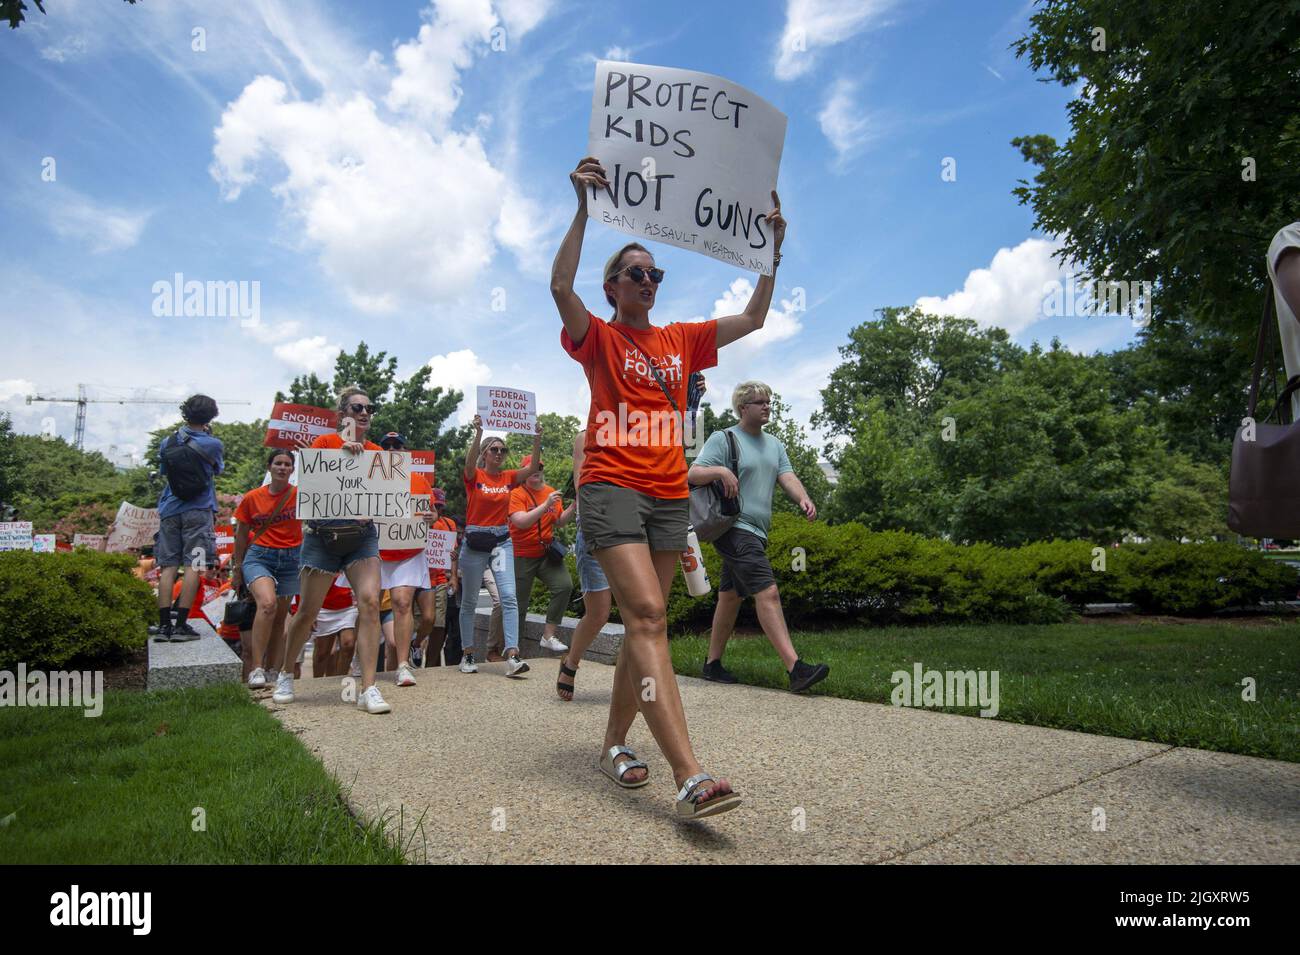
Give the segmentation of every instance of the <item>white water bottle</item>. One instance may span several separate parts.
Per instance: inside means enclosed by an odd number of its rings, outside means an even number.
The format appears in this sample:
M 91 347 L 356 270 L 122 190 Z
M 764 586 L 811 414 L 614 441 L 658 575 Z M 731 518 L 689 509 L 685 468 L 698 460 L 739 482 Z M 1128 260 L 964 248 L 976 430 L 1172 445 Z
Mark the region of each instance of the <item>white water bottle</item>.
M 708 594 L 711 590 L 711 585 L 704 566 L 701 548 L 696 533 L 692 530 L 688 530 L 687 543 L 689 548 L 681 554 L 680 561 L 689 595 L 693 597 L 698 597 Z

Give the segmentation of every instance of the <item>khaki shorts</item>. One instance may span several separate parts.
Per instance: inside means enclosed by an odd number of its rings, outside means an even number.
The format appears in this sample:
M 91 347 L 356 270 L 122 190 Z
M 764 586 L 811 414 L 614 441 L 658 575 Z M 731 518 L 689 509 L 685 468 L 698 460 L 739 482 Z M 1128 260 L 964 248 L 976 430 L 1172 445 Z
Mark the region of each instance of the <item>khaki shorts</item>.
M 647 543 L 652 551 L 671 551 L 682 552 L 686 550 L 689 513 L 689 499 L 658 499 L 634 490 L 606 483 L 589 483 L 580 486 L 578 494 L 583 539 L 590 552 L 627 543 Z

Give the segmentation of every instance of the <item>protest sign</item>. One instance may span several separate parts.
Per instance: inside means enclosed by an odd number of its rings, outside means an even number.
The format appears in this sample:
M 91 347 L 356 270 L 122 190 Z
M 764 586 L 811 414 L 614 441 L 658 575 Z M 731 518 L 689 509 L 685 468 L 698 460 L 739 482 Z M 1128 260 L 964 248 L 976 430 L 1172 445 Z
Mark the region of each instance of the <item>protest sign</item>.
M 33 550 L 33 527 L 31 522 L 0 522 L 0 551 L 21 550 Z
M 273 407 L 263 446 L 290 449 L 305 447 L 322 434 L 336 433 L 337 428 L 337 415 L 335 411 L 304 405 L 282 402 L 276 402 Z
M 106 539 L 105 535 L 79 534 L 74 534 L 73 543 L 73 548 L 83 546 L 93 550 L 101 551 L 104 550 Z
M 32 550 L 36 553 L 52 553 L 56 551 L 56 535 L 52 534 L 46 535 L 34 535 L 32 539 Z
M 237 596 L 235 592 L 227 582 L 201 606 L 201 612 L 213 628 L 219 630 L 224 621 L 224 607 Z
M 215 526 L 215 532 L 216 546 L 218 555 L 229 554 L 233 554 L 235 541 L 234 534 L 234 529 L 231 525 L 225 524 Z
M 113 529 L 109 535 L 106 544 L 106 550 L 113 552 L 152 545 L 160 526 L 160 521 L 157 509 L 146 509 L 122 502 L 116 516 Z
M 477 412 L 482 419 L 483 430 L 502 430 L 532 435 L 536 433 L 536 413 L 535 394 L 524 390 L 479 385 L 477 389 Z
M 786 116 L 754 93 L 723 78 L 695 71 L 601 60 L 596 65 L 587 155 L 597 158 L 606 171 L 608 187 L 592 186 L 587 205 L 589 217 L 630 235 L 658 240 L 734 264 L 744 269 L 766 275 L 772 274 L 773 237 L 765 216 L 772 208 L 771 193 L 776 187 L 787 122 Z
M 432 505 L 429 495 L 412 495 L 412 517 L 408 520 L 379 523 L 379 546 L 381 550 L 403 550 L 418 549 L 424 546 L 428 527 L 425 515 L 430 515 Z
M 384 521 L 409 520 L 413 515 L 416 500 L 410 491 L 410 453 L 395 451 L 364 451 L 354 454 L 341 449 L 306 448 L 298 451 L 299 486 L 295 515 L 302 520 L 370 519 Z
M 432 486 L 435 481 L 435 452 L 431 450 L 421 451 L 414 450 L 410 452 L 412 460 L 412 471 L 426 476 Z
M 455 550 L 457 534 L 453 531 L 448 531 L 429 529 L 427 533 L 427 540 L 425 552 L 428 566 L 435 569 L 450 569 L 452 557 Z

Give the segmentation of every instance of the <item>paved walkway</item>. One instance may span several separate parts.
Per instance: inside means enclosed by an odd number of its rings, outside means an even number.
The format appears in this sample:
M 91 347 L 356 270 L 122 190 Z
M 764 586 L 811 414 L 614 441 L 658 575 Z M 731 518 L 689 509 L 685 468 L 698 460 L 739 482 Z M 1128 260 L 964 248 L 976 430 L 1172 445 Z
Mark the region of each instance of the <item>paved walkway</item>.
M 369 716 L 340 701 L 340 679 L 299 680 L 294 705 L 264 704 L 338 776 L 361 815 L 388 815 L 395 839 L 401 810 L 403 843 L 412 862 L 680 862 L 1300 863 L 1300 765 L 918 710 L 679 679 L 693 739 L 705 769 L 727 775 L 746 799 L 743 807 L 709 822 L 681 823 L 673 816 L 671 773 L 640 718 L 628 741 L 650 767 L 652 783 L 638 790 L 620 791 L 596 770 L 614 669 L 588 662 L 579 669 L 577 700 L 566 705 L 554 695 L 557 661 L 538 659 L 526 680 L 507 680 L 501 664 L 481 664 L 477 676 L 446 669 L 420 670 L 418 687 L 398 690 L 387 673 L 380 688 L 395 710 L 390 716 Z M 424 813 L 423 832 L 412 834 L 412 822 Z

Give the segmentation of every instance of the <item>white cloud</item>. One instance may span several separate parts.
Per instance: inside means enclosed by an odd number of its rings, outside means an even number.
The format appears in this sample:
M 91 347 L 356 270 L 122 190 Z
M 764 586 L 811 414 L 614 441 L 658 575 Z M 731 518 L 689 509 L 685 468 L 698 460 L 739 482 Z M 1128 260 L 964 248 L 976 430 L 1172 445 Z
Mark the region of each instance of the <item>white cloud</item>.
M 926 312 L 971 318 L 983 327 L 1001 327 L 1014 334 L 1041 319 L 1046 284 L 1065 280 L 1067 272 L 1052 256 L 1061 246 L 1060 240 L 1029 238 L 1013 248 L 999 248 L 988 268 L 975 269 L 968 274 L 962 288 L 944 297 L 928 296 L 918 298 L 915 305 Z
M 336 357 L 342 349 L 339 344 L 328 342 L 325 335 L 300 338 L 294 341 L 274 346 L 273 352 L 275 356 L 297 370 L 314 373 L 320 376 L 327 376 L 334 367 Z
M 426 363 L 431 370 L 429 382 L 431 387 L 441 387 L 445 390 L 460 390 L 465 397 L 458 409 L 459 424 L 467 424 L 476 412 L 477 386 L 493 384 L 491 369 L 469 348 L 442 355 L 434 355 Z
M 43 47 L 39 53 L 43 59 L 61 63 L 84 56 L 88 48 L 86 37 L 80 34 L 66 36 L 59 44 Z
M 51 228 L 61 237 L 86 244 L 93 253 L 100 254 L 122 250 L 135 246 L 150 216 L 149 212 L 141 213 L 98 203 L 65 187 L 50 186 L 49 191 L 33 194 L 45 198 L 38 205 L 46 211 Z
M 302 322 L 295 320 L 276 323 L 259 322 L 255 325 L 243 326 L 241 321 L 241 329 L 257 342 L 261 344 L 274 344 L 281 343 L 299 333 L 302 327 Z
M 846 78 L 841 78 L 830 87 L 824 107 L 818 115 L 818 120 L 823 133 L 836 151 L 837 165 L 841 167 L 865 146 L 871 135 L 871 127 L 855 99 L 856 85 Z
M 498 0 L 497 7 L 507 29 L 508 42 L 516 42 L 541 22 L 550 12 L 553 6 L 553 0 Z
M 0 401 L 5 401 L 15 398 L 23 398 L 27 395 L 36 393 L 36 384 L 26 379 L 0 379 Z
M 792 300 L 780 300 L 781 309 L 769 308 L 763 328 L 744 337 L 727 347 L 726 355 L 750 355 L 770 345 L 796 336 L 803 329 L 798 317 L 798 305 Z M 743 276 L 735 279 L 724 293 L 715 301 L 710 317 L 714 319 L 743 312 L 754 292 L 754 286 L 748 278 Z
M 476 46 L 487 43 L 498 21 L 488 0 L 457 0 L 457 2 L 443 2 L 425 13 L 430 21 L 422 25 L 416 38 L 397 47 L 393 56 L 398 70 L 385 101 L 391 110 L 408 112 L 442 127 L 455 111 L 461 98 L 459 74 L 471 65 Z
M 846 41 L 878 22 L 894 4 L 895 0 L 787 0 L 786 21 L 779 43 L 774 68 L 776 78 L 789 81 L 809 71 L 814 66 L 818 49 Z
M 630 61 L 633 54 L 630 48 L 616 45 L 608 48 L 601 59 L 626 62 Z

